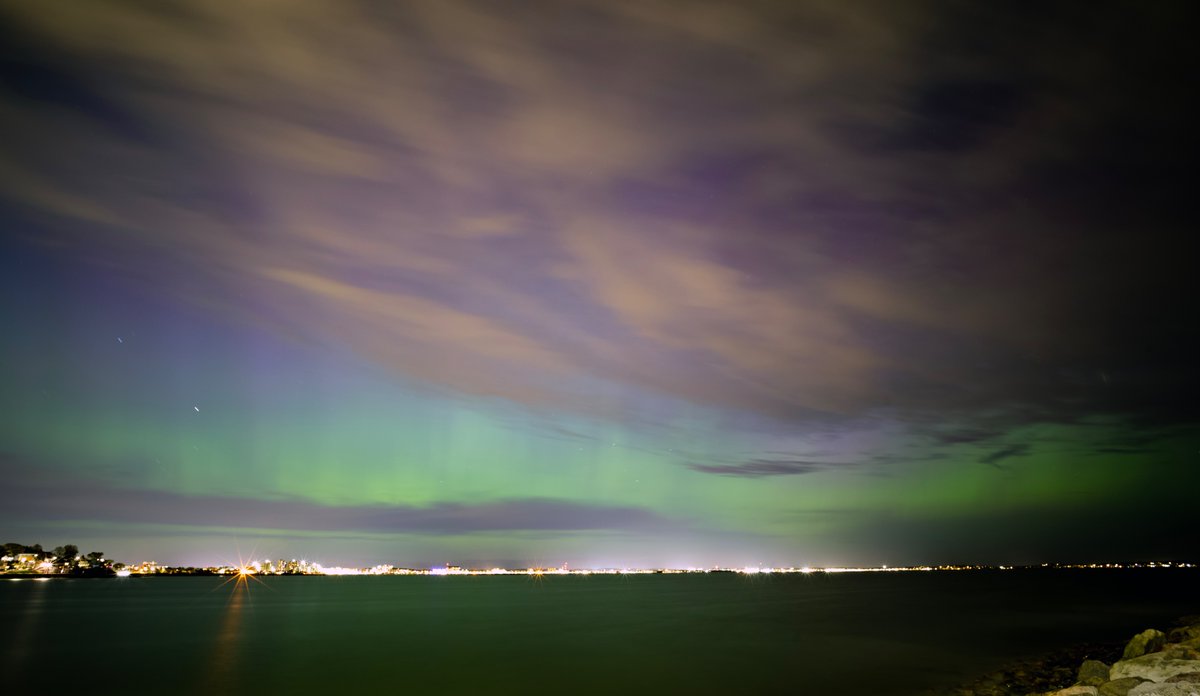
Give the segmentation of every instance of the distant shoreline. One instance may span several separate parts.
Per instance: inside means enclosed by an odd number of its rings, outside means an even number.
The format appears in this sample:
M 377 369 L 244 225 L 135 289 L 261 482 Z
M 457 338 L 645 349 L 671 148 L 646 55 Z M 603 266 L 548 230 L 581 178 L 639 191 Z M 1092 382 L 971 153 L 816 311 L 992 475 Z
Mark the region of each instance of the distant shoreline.
M 344 572 L 241 572 L 228 568 L 163 567 L 156 572 L 126 573 L 42 573 L 12 572 L 0 573 L 0 579 L 12 580 L 31 579 L 115 579 L 165 577 L 211 577 L 222 578 L 245 577 L 446 577 L 450 576 L 467 577 L 577 577 L 645 575 L 734 575 L 759 576 L 788 575 L 821 576 L 876 573 L 901 574 L 926 571 L 934 573 L 971 572 L 980 573 L 1095 572 L 1197 570 L 1197 564 L 1187 563 L 1157 564 L 1074 566 L 992 566 L 900 568 L 760 569 L 721 568 L 717 569 L 588 569 L 572 570 L 550 569 L 456 569 L 448 572 L 441 568 L 423 569 L 395 569 L 385 572 L 371 572 L 367 569 L 337 569 Z

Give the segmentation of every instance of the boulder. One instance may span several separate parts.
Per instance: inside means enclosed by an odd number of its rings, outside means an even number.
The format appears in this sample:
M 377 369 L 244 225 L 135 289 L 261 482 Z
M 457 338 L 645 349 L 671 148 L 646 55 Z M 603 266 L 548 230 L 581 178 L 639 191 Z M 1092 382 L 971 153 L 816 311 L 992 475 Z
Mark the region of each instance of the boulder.
M 1168 641 L 1179 643 L 1194 639 L 1200 639 L 1200 624 L 1184 626 L 1171 629 L 1168 634 Z
M 1188 644 L 1177 644 L 1169 643 L 1164 646 L 1160 652 L 1169 658 L 1173 659 L 1190 660 L 1200 660 L 1200 651 Z
M 1194 638 L 1200 638 L 1200 616 L 1186 616 L 1181 619 L 1178 626 L 1169 631 L 1168 636 L 1170 642 L 1182 642 Z
M 1133 637 L 1126 646 L 1122 658 L 1126 660 L 1137 657 L 1160 650 L 1166 641 L 1166 635 L 1155 629 L 1147 629 Z
M 1200 672 L 1179 674 L 1166 680 L 1167 683 L 1191 683 L 1200 685 Z
M 1128 677 L 1107 682 L 1098 688 L 1098 696 L 1126 696 L 1132 688 L 1146 681 L 1135 677 Z
M 1150 682 L 1146 682 L 1135 687 L 1128 692 L 1128 696 L 1200 696 L 1200 687 L 1194 684 L 1180 683 L 1173 683 L 1161 684 Z
M 1129 677 L 1137 677 L 1156 682 L 1163 682 L 1176 675 L 1194 672 L 1200 672 L 1200 661 L 1173 659 L 1162 653 L 1151 653 L 1140 657 L 1116 662 L 1110 670 L 1110 678 L 1114 680 Z
M 1096 696 L 1098 692 L 1096 687 L 1085 685 L 1076 685 L 1047 693 L 1042 696 Z
M 1077 677 L 1077 683 L 1084 685 L 1098 686 L 1109 681 L 1109 666 L 1103 662 L 1089 659 L 1084 661 L 1080 666 Z

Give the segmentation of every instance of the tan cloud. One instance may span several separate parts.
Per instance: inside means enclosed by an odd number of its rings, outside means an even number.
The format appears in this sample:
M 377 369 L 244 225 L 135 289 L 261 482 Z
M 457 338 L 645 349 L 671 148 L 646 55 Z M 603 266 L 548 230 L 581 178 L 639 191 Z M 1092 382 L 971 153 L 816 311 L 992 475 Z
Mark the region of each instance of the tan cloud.
M 107 226 L 118 225 L 123 222 L 122 217 L 99 202 L 59 188 L 26 169 L 19 168 L 8 162 L 0 159 L 0 186 L 13 198 L 21 201 L 26 205 L 73 220 Z
M 301 271 L 277 268 L 265 268 L 260 271 L 263 276 L 305 291 L 316 301 L 332 303 L 334 310 L 345 316 L 359 316 L 367 323 L 381 328 L 387 327 L 390 332 L 406 340 L 447 346 L 493 360 L 540 366 L 547 369 L 561 369 L 564 363 L 554 354 L 543 349 L 540 345 L 506 329 L 485 317 L 455 310 L 445 305 L 414 296 L 367 289 Z
M 668 242 L 606 228 L 582 227 L 570 231 L 565 238 L 579 265 L 575 272 L 597 298 L 628 326 L 666 351 L 706 352 L 720 377 L 762 393 L 767 401 L 781 400 L 813 408 L 850 408 L 871 389 L 874 371 L 884 361 L 861 347 L 852 331 L 822 305 L 823 297 L 806 298 L 777 287 L 759 286 L 739 271 L 705 257 L 702 238 L 692 233 L 691 245 L 678 239 Z
M 882 372 L 953 386 L 974 363 L 962 358 L 955 371 L 885 347 L 871 324 L 890 324 L 934 339 L 1005 341 L 1022 349 L 1053 333 L 1033 284 L 1013 291 L 1017 261 L 967 293 L 943 271 L 974 251 L 971 225 L 934 219 L 898 259 L 876 255 L 870 241 L 910 229 L 909 220 L 954 201 L 955 173 L 970 170 L 975 157 L 871 149 L 868 137 L 912 116 L 905 94 L 919 74 L 927 14 L 894 6 L 702 4 L 685 13 L 672 3 L 583 3 L 586 24 L 572 14 L 436 0 L 373 8 L 337 1 L 228 3 L 194 1 L 171 4 L 5 3 L 23 30 L 74 63 L 104 66 L 87 76 L 118 115 L 146 128 L 139 141 L 65 107 L 23 103 L 0 112 L 9 129 L 34 134 L 0 155 L 0 180 L 10 197 L 50 215 L 107 227 L 95 253 L 116 268 L 165 259 L 186 278 L 168 290 L 242 321 L 256 321 L 300 337 L 335 339 L 408 377 L 523 401 L 576 407 L 597 395 L 571 393 L 564 375 L 701 402 L 780 415 L 799 408 L 852 411 L 877 402 Z M 988 151 L 987 182 L 1002 182 L 1020 168 Z M 63 226 L 56 240 L 85 240 L 90 231 Z M 842 237 L 858 234 L 862 253 L 841 251 Z M 320 307 L 320 322 L 305 322 L 308 306 Z
M 524 222 L 523 216 L 510 213 L 496 213 L 489 215 L 481 215 L 466 217 L 460 220 L 458 225 L 449 229 L 466 236 L 484 238 L 509 236 L 519 232 Z
M 270 159 L 272 165 L 301 172 L 371 180 L 386 176 L 387 164 L 381 154 L 364 143 L 339 135 L 335 135 L 275 118 L 260 119 L 253 127 L 243 126 L 237 133 L 243 141 L 232 143 L 257 152 L 259 156 Z

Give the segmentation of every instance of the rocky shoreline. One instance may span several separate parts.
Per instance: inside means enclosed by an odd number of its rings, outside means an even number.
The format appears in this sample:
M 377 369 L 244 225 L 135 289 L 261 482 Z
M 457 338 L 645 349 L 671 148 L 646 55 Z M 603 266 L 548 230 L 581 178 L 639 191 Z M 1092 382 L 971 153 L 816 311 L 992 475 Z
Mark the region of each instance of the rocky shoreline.
M 1188 616 L 1180 620 L 1177 626 L 1166 632 L 1148 628 L 1125 643 L 1103 643 L 1078 645 L 1032 660 L 1017 663 L 950 692 L 957 696 L 1200 696 L 1200 616 Z

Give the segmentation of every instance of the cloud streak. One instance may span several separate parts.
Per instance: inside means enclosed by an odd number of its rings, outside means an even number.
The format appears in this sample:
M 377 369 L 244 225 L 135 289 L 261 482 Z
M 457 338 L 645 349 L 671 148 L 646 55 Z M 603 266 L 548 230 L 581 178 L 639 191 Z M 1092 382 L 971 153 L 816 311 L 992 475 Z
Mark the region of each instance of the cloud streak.
M 152 283 L 186 301 L 311 340 L 348 347 L 404 376 L 462 393 L 613 417 L 638 400 L 606 405 L 586 392 L 593 381 L 792 422 L 814 414 L 856 415 L 885 403 L 912 413 L 1001 402 L 1037 405 L 1049 420 L 1088 410 L 1128 410 L 1140 396 L 1135 385 L 1114 381 L 1105 395 L 1045 378 L 1055 365 L 1136 360 L 1135 354 L 1100 354 L 1102 324 L 1086 321 L 1065 332 L 1061 320 L 1079 296 L 1113 296 L 1096 278 L 1059 273 L 1072 241 L 989 205 L 956 205 L 983 187 L 1025 191 L 1025 173 L 1047 170 L 1022 125 L 1031 120 L 1065 148 L 1081 148 L 1070 118 L 1034 84 L 1016 82 L 999 54 L 962 73 L 953 42 L 942 57 L 922 54 L 923 43 L 988 18 L 935 13 L 932 6 L 837 8 L 714 7 L 684 22 L 670 6 L 591 7 L 588 39 L 568 49 L 546 40 L 563 30 L 532 10 L 500 12 L 477 3 L 410 3 L 387 11 L 354 3 L 312 1 L 296 7 L 237 11 L 201 3 L 78 8 L 70 15 L 26 4 L 5 4 L 6 23 L 42 43 L 15 42 L 5 123 L 26 134 L 0 161 L 5 197 L 68 249 L 90 240 L 87 257 L 132 275 L 157 267 Z M 1018 255 L 995 240 L 994 225 L 1006 226 Z M 1027 51 L 1041 64 L 1056 46 L 1035 44 Z M 1106 104 L 1096 118 L 1127 118 L 1119 105 Z M 853 40 L 855 61 L 827 60 Z M 100 223 L 107 233 L 99 245 L 87 226 Z M 1092 89 L 1086 75 L 1071 87 Z
M 768 477 L 801 475 L 841 469 L 854 468 L 853 464 L 804 460 L 774 459 L 755 459 L 737 464 L 713 464 L 691 463 L 686 465 L 688 469 L 702 473 L 733 477 L 754 479 Z
M 631 506 L 595 504 L 553 499 L 505 499 L 477 503 L 443 502 L 422 506 L 400 505 L 324 505 L 310 501 L 293 499 L 259 499 L 225 496 L 183 495 L 169 492 L 122 489 L 56 487 L 44 489 L 25 490 L 5 512 L 5 518 L 129 523 L 308 531 L 328 531 L 454 535 L 482 532 L 537 531 L 575 532 L 593 530 L 636 532 L 661 531 L 684 528 L 678 523 L 648 510 Z
M 981 457 L 978 462 L 999 468 L 1002 462 L 1012 458 L 1025 457 L 1031 450 L 1031 445 L 1024 443 L 1018 443 L 995 450 Z

